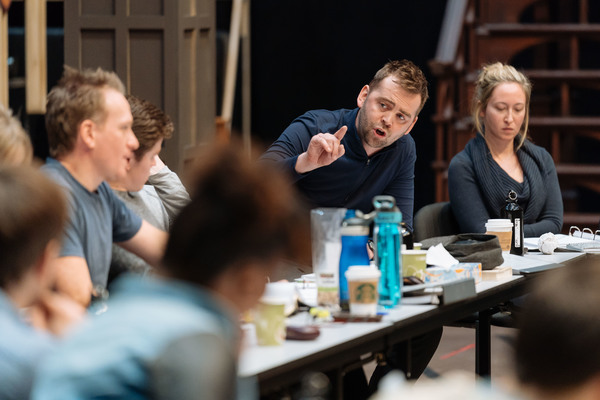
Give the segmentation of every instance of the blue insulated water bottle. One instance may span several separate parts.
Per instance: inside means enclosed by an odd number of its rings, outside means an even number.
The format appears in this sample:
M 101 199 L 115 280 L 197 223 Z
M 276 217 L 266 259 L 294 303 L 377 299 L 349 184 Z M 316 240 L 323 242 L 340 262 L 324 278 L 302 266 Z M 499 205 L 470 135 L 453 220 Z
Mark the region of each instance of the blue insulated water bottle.
M 369 266 L 370 262 L 367 250 L 367 245 L 370 220 L 357 216 L 354 210 L 348 210 L 340 231 L 342 246 L 339 267 L 339 286 L 340 306 L 342 310 L 349 311 L 349 298 L 348 283 L 345 274 L 346 270 L 351 266 Z
M 400 254 L 402 240 L 399 227 L 402 220 L 402 214 L 396 206 L 394 197 L 388 196 L 375 196 L 373 200 L 376 214 L 375 217 L 374 235 L 375 253 L 375 262 L 381 272 L 379 287 L 379 304 L 386 308 L 391 308 L 397 305 L 401 299 L 401 252 Z

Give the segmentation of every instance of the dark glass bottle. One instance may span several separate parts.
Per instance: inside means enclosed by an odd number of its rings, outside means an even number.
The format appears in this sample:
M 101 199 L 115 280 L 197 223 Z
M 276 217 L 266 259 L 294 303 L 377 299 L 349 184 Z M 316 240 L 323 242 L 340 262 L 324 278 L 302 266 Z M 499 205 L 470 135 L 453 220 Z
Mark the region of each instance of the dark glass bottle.
M 523 255 L 524 253 L 524 246 L 523 217 L 523 210 L 517 203 L 517 193 L 511 189 L 508 194 L 506 201 L 506 205 L 501 209 L 501 217 L 504 218 L 510 219 L 513 224 L 512 233 L 510 254 Z

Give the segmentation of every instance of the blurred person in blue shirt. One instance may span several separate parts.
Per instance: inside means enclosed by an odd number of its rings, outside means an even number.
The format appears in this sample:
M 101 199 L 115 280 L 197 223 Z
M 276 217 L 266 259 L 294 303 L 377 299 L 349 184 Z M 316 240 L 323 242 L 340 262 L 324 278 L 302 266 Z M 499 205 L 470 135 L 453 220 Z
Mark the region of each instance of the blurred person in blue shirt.
M 89 399 L 106 398 L 141 399 L 214 399 L 257 398 L 255 383 L 238 380 L 237 363 L 240 346 L 240 315 L 256 304 L 263 292 L 269 275 L 282 256 L 295 256 L 297 252 L 310 252 L 307 210 L 302 207 L 294 190 L 272 166 L 253 162 L 243 153 L 229 146 L 210 150 L 199 159 L 190 202 L 175 219 L 162 263 L 155 273 L 147 276 L 125 276 L 116 281 L 108 303 L 108 312 L 92 319 L 52 354 L 42 366 L 33 391 L 33 399 Z
M 55 342 L 53 334 L 63 334 L 71 324 L 83 317 L 84 309 L 69 299 L 49 290 L 55 280 L 50 261 L 58 255 L 59 240 L 67 215 L 66 201 L 61 189 L 42 173 L 30 166 L 0 166 L 0 255 L 0 341 L 0 399 L 28 399 L 35 367 L 43 356 L 51 349 Z M 36 329 L 31 325 L 36 322 Z

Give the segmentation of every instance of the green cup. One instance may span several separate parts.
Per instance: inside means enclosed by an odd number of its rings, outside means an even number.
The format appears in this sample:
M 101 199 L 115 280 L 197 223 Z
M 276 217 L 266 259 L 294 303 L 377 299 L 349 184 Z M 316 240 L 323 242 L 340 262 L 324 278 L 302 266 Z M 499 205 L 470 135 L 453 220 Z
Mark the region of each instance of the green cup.
M 286 336 L 285 311 L 285 303 L 279 299 L 262 298 L 259 302 L 254 311 L 254 322 L 256 329 L 257 344 L 267 346 L 279 345 L 283 344 Z
M 427 250 L 402 250 L 402 275 L 406 277 L 407 276 L 414 276 L 424 281 L 425 276 L 426 264 L 426 258 Z

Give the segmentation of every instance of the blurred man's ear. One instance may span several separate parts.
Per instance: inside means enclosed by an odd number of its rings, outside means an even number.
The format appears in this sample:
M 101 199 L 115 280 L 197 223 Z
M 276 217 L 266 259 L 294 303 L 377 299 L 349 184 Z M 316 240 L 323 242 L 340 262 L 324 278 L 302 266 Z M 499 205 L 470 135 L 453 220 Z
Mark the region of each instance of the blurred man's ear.
M 80 138 L 85 144 L 89 148 L 94 148 L 96 145 L 96 139 L 94 130 L 96 126 L 93 120 L 87 119 L 80 124 L 78 128 L 78 139 Z

